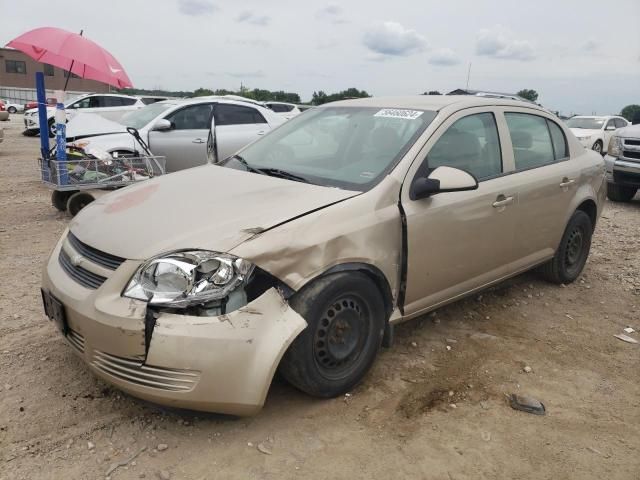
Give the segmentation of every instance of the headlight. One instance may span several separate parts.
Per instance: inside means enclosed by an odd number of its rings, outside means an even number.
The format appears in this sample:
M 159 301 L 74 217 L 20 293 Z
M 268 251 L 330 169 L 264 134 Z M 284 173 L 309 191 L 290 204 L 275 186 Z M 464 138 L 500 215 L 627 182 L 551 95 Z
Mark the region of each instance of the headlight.
M 621 137 L 617 136 L 613 136 L 610 140 L 607 153 L 611 156 L 616 157 L 620 157 L 622 154 L 622 142 Z
M 577 138 L 582 141 L 583 140 L 587 140 L 591 138 L 592 136 L 593 135 L 588 135 L 586 136 L 578 136 Z
M 254 268 L 254 264 L 230 255 L 207 251 L 183 251 L 166 254 L 152 259 L 143 264 L 134 275 L 123 292 L 123 296 L 144 301 L 151 305 L 157 305 L 182 308 L 225 298 L 228 294 L 248 280 Z

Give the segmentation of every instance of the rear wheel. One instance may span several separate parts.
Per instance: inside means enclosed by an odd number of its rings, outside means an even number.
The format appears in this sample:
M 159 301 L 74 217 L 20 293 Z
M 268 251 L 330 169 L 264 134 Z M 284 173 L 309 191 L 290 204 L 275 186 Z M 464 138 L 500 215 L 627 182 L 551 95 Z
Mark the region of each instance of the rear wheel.
M 86 192 L 81 192 L 75 193 L 68 198 L 67 205 L 67 210 L 71 216 L 75 216 L 82 209 L 90 203 L 96 199 L 92 195 Z
M 612 183 L 607 183 L 607 197 L 611 200 L 617 202 L 627 202 L 631 201 L 637 192 L 637 188 L 633 187 L 617 185 Z
M 583 269 L 589 254 L 593 230 L 593 226 L 590 218 L 585 212 L 578 210 L 572 216 L 568 223 L 557 251 L 554 257 L 548 262 L 539 268 L 540 273 L 549 281 L 555 283 L 570 283 L 576 280 L 581 273 Z
M 293 342 L 280 363 L 280 372 L 292 385 L 309 394 L 321 397 L 334 397 L 347 392 L 360 382 L 373 363 L 381 344 L 386 323 L 384 302 L 376 286 L 365 274 L 355 272 L 329 275 L 304 288 L 291 299 L 290 304 L 307 322 L 308 326 Z
M 52 192 L 51 199 L 52 204 L 58 211 L 66 211 L 67 207 L 67 202 L 70 196 L 77 192 L 71 191 L 59 191 L 55 190 Z
M 7 111 L 11 114 L 13 114 L 17 113 L 17 108 L 12 106 L 7 109 Z

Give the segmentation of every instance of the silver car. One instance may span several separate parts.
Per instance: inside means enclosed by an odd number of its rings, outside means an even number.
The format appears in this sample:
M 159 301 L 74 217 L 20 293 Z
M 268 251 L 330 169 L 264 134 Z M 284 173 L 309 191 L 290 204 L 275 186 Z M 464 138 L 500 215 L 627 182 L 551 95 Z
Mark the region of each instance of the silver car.
M 129 113 L 116 123 L 96 117 L 78 117 L 68 124 L 67 131 L 68 139 L 77 145 L 101 150 L 120 155 L 138 155 L 142 150 L 141 146 L 135 138 L 126 131 L 127 127 L 135 127 L 154 155 L 166 157 L 166 172 L 172 172 L 205 164 L 207 160 L 207 141 L 213 118 L 216 128 L 218 155 L 220 159 L 226 158 L 253 141 L 259 138 L 286 120 L 268 109 L 254 103 L 221 97 L 200 97 L 186 100 L 169 100 L 151 104 L 134 112 Z

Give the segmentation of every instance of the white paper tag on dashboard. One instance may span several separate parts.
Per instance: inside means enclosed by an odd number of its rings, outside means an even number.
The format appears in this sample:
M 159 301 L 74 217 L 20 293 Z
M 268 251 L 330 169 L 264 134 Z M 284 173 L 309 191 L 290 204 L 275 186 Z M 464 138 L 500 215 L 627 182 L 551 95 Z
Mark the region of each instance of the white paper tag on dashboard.
M 383 109 L 374 114 L 375 117 L 398 118 L 407 119 L 416 119 L 424 113 L 421 111 L 405 109 Z

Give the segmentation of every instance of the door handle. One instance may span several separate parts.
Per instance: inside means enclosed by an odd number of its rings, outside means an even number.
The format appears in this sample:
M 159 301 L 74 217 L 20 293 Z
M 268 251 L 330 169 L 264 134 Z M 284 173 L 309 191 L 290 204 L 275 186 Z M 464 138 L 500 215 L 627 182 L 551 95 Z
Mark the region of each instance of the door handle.
M 496 201 L 491 204 L 495 208 L 499 208 L 507 206 L 512 204 L 514 200 L 514 197 L 512 196 L 507 197 L 503 195 L 499 195 L 496 200 Z
M 263 135 L 267 132 L 263 131 L 260 131 L 256 133 L 258 134 L 256 135 L 261 136 Z
M 575 183 L 575 180 L 573 179 L 568 179 L 566 176 L 559 185 L 561 188 L 565 188 L 568 187 L 574 183 Z
M 204 140 L 200 138 L 195 138 L 197 139 L 192 140 L 192 143 L 198 144 L 202 144 L 206 142 Z

